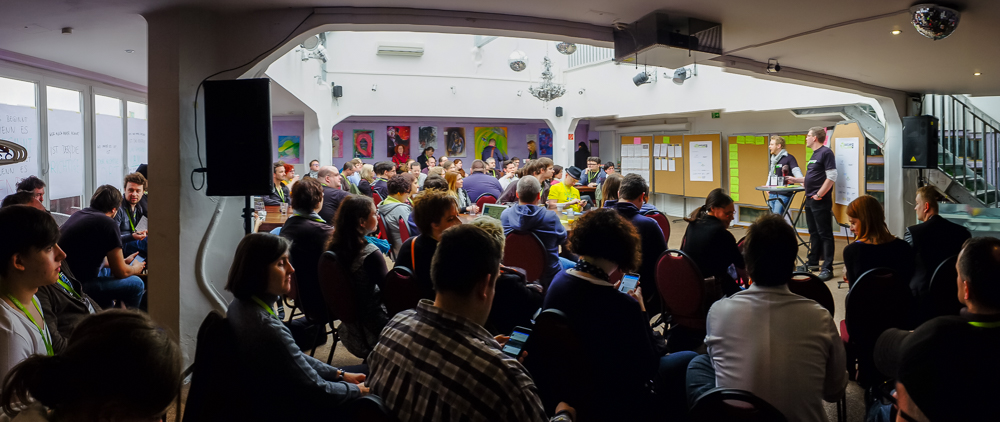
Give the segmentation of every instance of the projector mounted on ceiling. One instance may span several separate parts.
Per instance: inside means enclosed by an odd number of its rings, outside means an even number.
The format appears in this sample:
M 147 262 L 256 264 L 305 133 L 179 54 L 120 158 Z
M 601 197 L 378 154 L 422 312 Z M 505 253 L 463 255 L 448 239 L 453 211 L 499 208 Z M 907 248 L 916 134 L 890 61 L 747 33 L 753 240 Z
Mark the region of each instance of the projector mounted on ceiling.
M 405 56 L 418 57 L 423 55 L 424 51 L 424 47 L 422 43 L 410 43 L 395 42 L 391 43 L 379 43 L 377 49 L 377 55 L 386 55 Z
M 722 29 L 721 24 L 659 12 L 653 12 L 630 24 L 616 27 L 613 33 L 615 48 L 615 60 L 619 62 L 635 63 L 677 69 L 693 63 L 695 58 L 690 52 L 708 53 L 712 57 L 722 54 Z

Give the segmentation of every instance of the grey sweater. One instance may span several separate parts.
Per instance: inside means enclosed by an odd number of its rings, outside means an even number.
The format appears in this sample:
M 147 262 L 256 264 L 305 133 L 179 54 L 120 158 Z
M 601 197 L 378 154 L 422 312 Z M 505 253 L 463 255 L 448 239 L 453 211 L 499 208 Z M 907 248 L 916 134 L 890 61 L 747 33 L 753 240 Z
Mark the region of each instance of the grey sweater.
M 276 393 L 280 391 L 296 400 L 296 405 L 314 409 L 331 409 L 361 396 L 358 386 L 341 380 L 337 369 L 303 353 L 295 343 L 288 328 L 254 301 L 236 298 L 229 305 L 227 318 L 235 334 L 240 362 L 246 370 L 256 372 L 261 380 L 266 379 Z M 266 304 L 273 305 L 276 297 L 260 297 Z

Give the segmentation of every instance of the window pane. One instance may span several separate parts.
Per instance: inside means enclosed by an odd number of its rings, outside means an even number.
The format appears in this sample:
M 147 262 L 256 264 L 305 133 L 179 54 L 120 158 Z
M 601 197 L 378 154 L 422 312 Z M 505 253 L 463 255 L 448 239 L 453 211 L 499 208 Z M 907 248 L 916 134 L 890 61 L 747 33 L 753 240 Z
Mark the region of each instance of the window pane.
M 108 184 L 121 188 L 123 179 L 123 128 L 121 114 L 121 100 L 105 96 L 95 95 L 95 162 L 96 184 L 101 185 Z
M 128 167 L 130 172 L 134 172 L 140 164 L 148 163 L 147 152 L 148 148 L 147 143 L 147 106 L 141 103 L 127 102 L 128 128 Z
M 81 207 L 84 185 L 84 148 L 83 117 L 81 111 L 81 93 L 77 91 L 46 87 L 46 98 L 48 102 L 47 123 L 49 158 L 49 183 L 50 211 L 71 214 Z
M 16 192 L 16 184 L 31 175 L 39 176 L 38 144 L 39 140 L 38 112 L 35 101 L 35 94 L 36 88 L 34 83 L 0 77 L 0 140 L 11 142 L 25 149 L 26 157 L 17 158 L 19 148 L 0 144 L 0 162 L 20 161 L 0 166 L 0 198 Z

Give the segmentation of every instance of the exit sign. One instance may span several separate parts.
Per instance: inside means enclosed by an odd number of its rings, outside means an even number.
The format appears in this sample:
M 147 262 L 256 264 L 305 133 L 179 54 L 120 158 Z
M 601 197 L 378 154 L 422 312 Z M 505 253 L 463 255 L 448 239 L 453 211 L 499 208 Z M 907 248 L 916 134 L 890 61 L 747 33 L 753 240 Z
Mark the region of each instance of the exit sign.
M 720 118 L 720 113 L 718 112 L 714 112 L 710 114 L 713 119 L 717 119 Z

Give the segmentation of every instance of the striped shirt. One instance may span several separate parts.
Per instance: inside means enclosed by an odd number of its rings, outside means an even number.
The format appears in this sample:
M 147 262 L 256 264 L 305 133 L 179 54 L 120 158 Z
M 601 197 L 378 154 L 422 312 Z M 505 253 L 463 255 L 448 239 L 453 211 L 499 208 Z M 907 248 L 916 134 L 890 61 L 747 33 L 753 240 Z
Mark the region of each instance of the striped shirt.
M 432 301 L 424 299 L 413 309 L 397 314 L 382 331 L 381 337 L 369 360 L 371 375 L 366 382 L 373 393 L 382 397 L 386 405 L 400 422 L 423 421 L 542 421 L 547 420 L 534 383 L 522 365 L 514 359 L 502 353 L 500 346 L 484 328 L 466 318 L 435 307 Z

